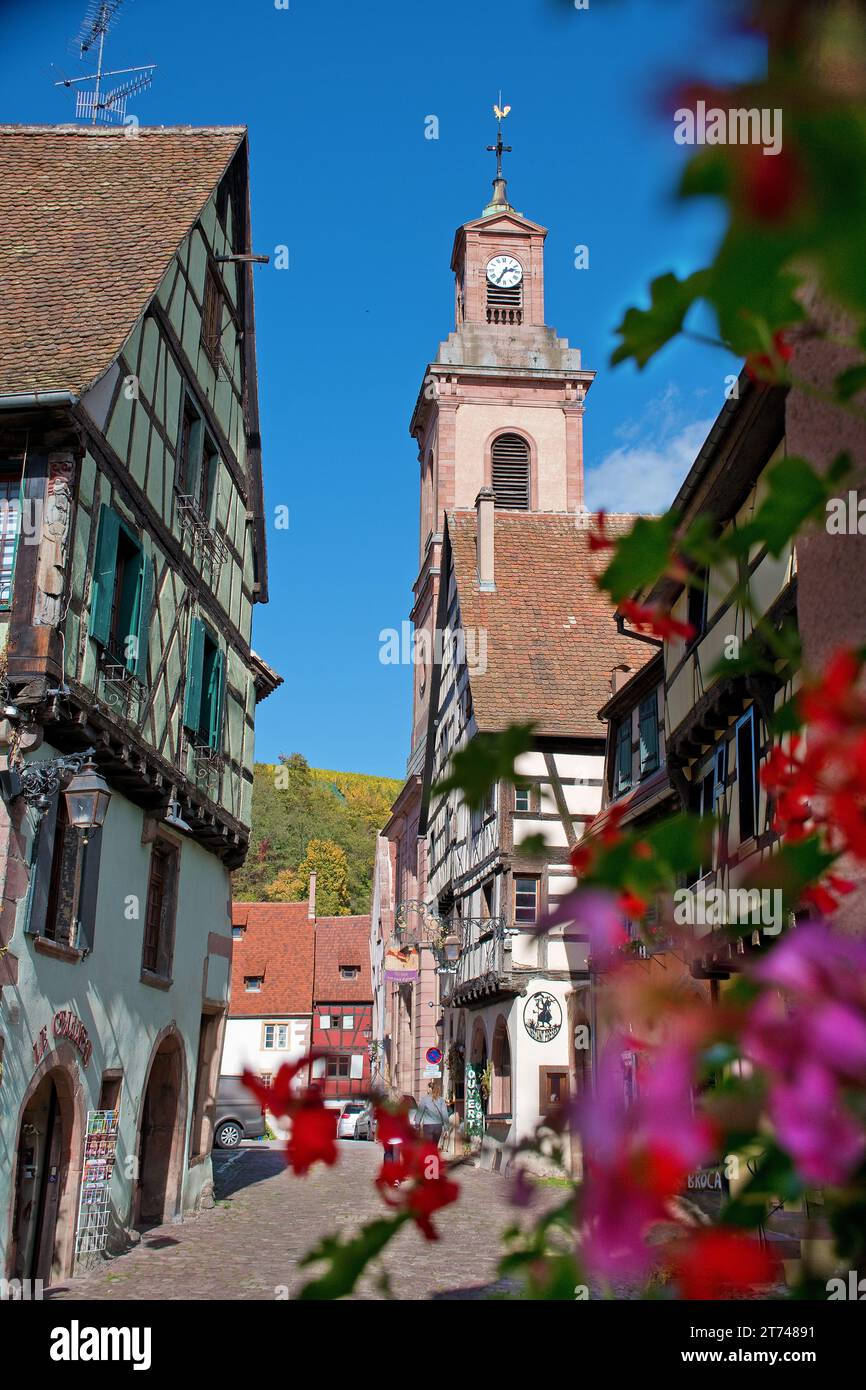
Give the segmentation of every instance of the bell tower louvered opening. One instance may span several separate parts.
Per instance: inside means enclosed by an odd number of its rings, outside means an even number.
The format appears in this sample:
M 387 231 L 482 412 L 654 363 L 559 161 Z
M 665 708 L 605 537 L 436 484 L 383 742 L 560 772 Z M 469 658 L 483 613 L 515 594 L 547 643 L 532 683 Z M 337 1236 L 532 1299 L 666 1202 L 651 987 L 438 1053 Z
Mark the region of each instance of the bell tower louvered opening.
M 506 433 L 497 437 L 493 442 L 491 453 L 492 471 L 492 485 L 495 496 L 496 509 L 511 509 L 530 510 L 530 451 L 527 442 L 516 434 Z
M 488 323 L 521 325 L 523 310 L 523 286 L 522 282 L 510 287 L 500 287 L 487 282 L 486 318 Z

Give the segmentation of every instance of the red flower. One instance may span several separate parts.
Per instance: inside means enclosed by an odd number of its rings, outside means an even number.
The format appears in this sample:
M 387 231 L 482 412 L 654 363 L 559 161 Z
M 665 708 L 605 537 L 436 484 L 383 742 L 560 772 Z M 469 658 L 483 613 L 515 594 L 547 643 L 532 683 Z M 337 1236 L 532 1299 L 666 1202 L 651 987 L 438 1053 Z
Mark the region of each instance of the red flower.
M 626 891 L 619 896 L 619 907 L 626 916 L 633 918 L 642 918 L 646 913 L 648 906 L 647 902 L 636 894 L 630 891 Z
M 594 519 L 597 529 L 588 531 L 588 540 L 590 551 L 598 551 L 615 547 L 615 541 L 605 534 L 605 520 L 606 514 L 604 510 L 599 510 L 596 514 Z
M 689 1300 L 713 1300 L 736 1296 L 754 1288 L 772 1282 L 776 1274 L 776 1265 L 769 1253 L 753 1239 L 738 1231 L 721 1227 L 710 1227 L 696 1231 L 673 1252 L 672 1264 L 678 1280 L 683 1298 Z
M 771 353 L 750 353 L 745 362 L 746 374 L 753 380 L 769 382 L 777 382 L 784 374 L 784 366 L 793 357 L 793 349 L 785 338 L 783 333 L 780 329 L 773 336 Z
M 311 1087 L 301 1104 L 293 1111 L 291 1126 L 291 1135 L 287 1149 L 287 1161 L 297 1175 L 304 1175 L 314 1163 L 321 1162 L 330 1166 L 337 1162 L 336 1133 L 337 1111 L 325 1107 L 318 1092 Z
M 664 612 L 659 606 L 642 605 L 633 600 L 626 599 L 619 606 L 619 612 L 636 628 L 667 641 L 675 637 L 679 637 L 686 641 L 692 640 L 696 635 L 696 629 L 690 624 L 673 618 L 669 612 Z
M 798 839 L 822 829 L 830 848 L 866 860 L 866 699 L 858 685 L 863 665 L 854 652 L 844 649 L 834 654 L 820 679 L 805 685 L 798 698 L 798 709 L 808 724 L 808 740 L 792 739 L 787 749 L 773 748 L 762 769 L 761 780 L 775 799 L 775 828 L 789 839 Z M 831 910 L 824 892 L 817 892 L 823 910 Z
M 412 1139 L 402 1143 L 396 1160 L 384 1163 L 374 1183 L 386 1203 L 394 1209 L 403 1211 L 412 1218 L 428 1241 L 438 1240 L 439 1236 L 432 1224 L 431 1217 L 437 1211 L 458 1200 L 460 1193 L 459 1185 L 446 1177 L 446 1166 L 436 1145 L 428 1142 L 415 1142 L 414 1132 Z M 408 1188 L 403 1187 L 404 1182 L 411 1184 Z
M 742 200 L 746 213 L 755 221 L 767 224 L 782 223 L 795 211 L 803 190 L 803 178 L 801 166 L 789 150 L 783 148 L 775 155 L 765 154 L 762 146 L 743 145 L 735 147 Z
M 396 1142 L 412 1144 L 417 1137 L 408 1120 L 408 1112 L 405 1107 L 397 1110 L 390 1109 L 378 1104 L 375 1109 L 376 1132 L 378 1140 L 387 1148 Z
M 258 1076 L 248 1070 L 244 1070 L 242 1077 L 243 1083 L 258 1099 L 263 1109 L 278 1117 L 290 1115 L 298 1100 L 300 1092 L 298 1087 L 293 1084 L 297 1076 L 310 1062 L 312 1054 L 306 1053 L 292 1063 L 283 1063 L 270 1086 L 262 1082 Z
M 285 1152 L 287 1163 L 299 1175 L 304 1175 L 316 1161 L 331 1165 L 338 1159 L 335 1141 L 337 1112 L 325 1107 L 318 1086 L 296 1086 L 296 1078 L 309 1065 L 312 1053 L 305 1053 L 293 1062 L 281 1065 L 272 1084 L 268 1086 L 247 1069 L 243 1074 L 243 1083 L 256 1097 L 264 1109 L 276 1116 L 289 1118 L 291 1126 L 290 1139 Z

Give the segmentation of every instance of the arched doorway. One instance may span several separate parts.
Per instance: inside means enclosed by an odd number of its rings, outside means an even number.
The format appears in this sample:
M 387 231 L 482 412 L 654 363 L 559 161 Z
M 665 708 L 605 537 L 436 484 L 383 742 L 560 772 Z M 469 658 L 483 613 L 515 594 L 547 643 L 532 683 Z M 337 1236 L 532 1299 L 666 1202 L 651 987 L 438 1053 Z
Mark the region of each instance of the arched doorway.
M 17 1150 L 12 1235 L 11 1274 L 16 1279 L 42 1280 L 46 1284 L 68 1272 L 63 1252 L 69 1244 L 70 1234 L 65 1228 L 70 1218 L 68 1192 L 70 1151 L 74 1126 L 70 1083 L 64 1071 L 54 1069 L 42 1077 L 25 1104 L 20 1123 Z
M 172 1219 L 177 1211 L 182 1175 L 185 1110 L 185 1070 L 181 1040 L 177 1034 L 169 1033 L 159 1042 L 152 1059 L 142 1104 L 139 1133 L 135 1222 L 138 1227 L 151 1227 Z

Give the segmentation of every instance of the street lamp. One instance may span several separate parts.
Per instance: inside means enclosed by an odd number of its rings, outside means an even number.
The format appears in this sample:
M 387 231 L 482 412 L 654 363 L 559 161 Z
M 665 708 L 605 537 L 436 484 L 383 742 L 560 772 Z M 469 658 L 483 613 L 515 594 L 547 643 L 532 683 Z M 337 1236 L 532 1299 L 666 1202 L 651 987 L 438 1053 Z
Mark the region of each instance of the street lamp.
M 58 794 L 63 788 L 70 824 L 84 833 L 85 844 L 91 830 L 103 826 L 111 795 L 110 788 L 93 761 L 95 749 L 91 747 L 82 752 L 47 760 L 34 760 L 0 772 L 0 798 L 8 806 L 20 799 L 42 819 Z
M 73 777 L 64 791 L 69 824 L 84 832 L 83 839 L 86 844 L 92 830 L 101 828 L 104 823 L 111 796 L 110 788 L 91 757 Z

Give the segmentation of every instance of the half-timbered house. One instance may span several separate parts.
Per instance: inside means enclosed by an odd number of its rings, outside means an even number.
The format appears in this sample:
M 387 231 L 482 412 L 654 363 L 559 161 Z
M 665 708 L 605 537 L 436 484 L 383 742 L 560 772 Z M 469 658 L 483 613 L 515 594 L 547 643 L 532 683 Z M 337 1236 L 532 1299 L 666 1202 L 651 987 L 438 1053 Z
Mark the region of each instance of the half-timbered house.
M 3 643 L 2 754 L 0 969 L 0 1269 L 23 1278 L 67 1276 L 78 1254 L 136 1226 L 177 1218 L 202 1200 L 210 1188 L 210 1103 L 219 1062 L 231 958 L 230 870 L 243 862 L 249 832 L 255 706 L 280 679 L 251 650 L 252 609 L 267 593 L 254 328 L 247 139 L 244 128 L 7 127 L 0 129 L 3 239 L 0 248 L 0 486 L 4 503 L 0 619 Z M 83 835 L 71 822 L 63 788 L 88 751 L 111 796 L 103 826 Z M 111 1162 L 94 1168 L 85 1139 L 95 1111 L 115 1116 Z M 93 1236 L 87 1208 L 105 1206 L 103 1229 Z
M 456 1103 L 469 1137 L 486 1139 L 485 1151 L 494 1163 L 508 1162 L 511 1148 L 568 1095 L 573 1069 L 571 1014 L 589 986 L 586 940 L 567 919 L 540 931 L 574 885 L 569 855 L 601 804 L 605 744 L 597 717 L 613 668 L 637 669 L 649 656 L 648 646 L 618 632 L 611 607 L 593 581 L 600 559 L 590 551 L 587 528 L 568 515 L 495 508 L 492 490 L 480 491 L 476 511 L 456 511 L 447 515 L 437 625 L 453 635 L 432 678 L 422 828 L 427 832 L 428 900 L 441 923 L 442 938 L 457 936 L 460 952 L 446 988 L 446 1090 Z M 532 747 L 514 763 L 521 784 L 498 781 L 484 805 L 472 811 L 457 792 L 436 793 L 454 753 L 481 733 L 501 732 L 511 724 L 533 724 Z M 469 629 L 486 633 L 486 663 L 474 669 L 461 635 Z M 613 534 L 629 526 L 633 518 L 613 517 L 607 522 Z

